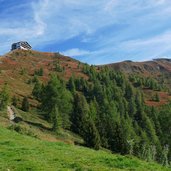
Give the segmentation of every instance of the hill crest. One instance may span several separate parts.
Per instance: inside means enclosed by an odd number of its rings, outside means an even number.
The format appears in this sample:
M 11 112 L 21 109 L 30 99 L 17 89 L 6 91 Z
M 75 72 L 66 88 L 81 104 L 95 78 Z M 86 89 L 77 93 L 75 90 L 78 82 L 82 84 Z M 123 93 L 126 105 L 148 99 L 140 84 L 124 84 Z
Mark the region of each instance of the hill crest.
M 40 81 L 46 83 L 49 79 L 49 75 L 59 70 L 58 75 L 67 81 L 73 74 L 76 77 L 82 77 L 88 80 L 88 75 L 83 72 L 83 68 L 85 64 L 79 61 L 67 56 L 62 55 L 58 53 L 54 53 L 34 51 L 15 50 L 3 55 L 0 59 L 0 89 L 6 82 L 12 90 L 12 95 L 22 96 L 20 97 L 28 96 L 32 93 L 33 85 L 27 84 L 33 79 L 35 72 L 42 68 L 43 70 L 43 76 L 39 77 Z M 138 62 L 129 61 L 129 60 L 112 64 L 100 66 L 96 66 L 97 70 L 106 66 L 117 71 L 121 71 L 127 75 L 133 74 L 137 75 L 141 77 L 151 77 L 155 79 L 160 82 L 161 79 L 163 79 L 166 86 L 171 88 L 170 80 L 171 76 L 171 60 L 166 58 L 159 58 L 152 61 Z M 147 104 L 152 105 L 158 105 L 167 103 L 170 98 L 167 92 L 161 92 L 160 95 L 161 99 L 161 103 L 152 102 L 149 96 L 147 99 Z M 143 90 L 147 94 L 153 94 L 153 91 L 147 90 Z

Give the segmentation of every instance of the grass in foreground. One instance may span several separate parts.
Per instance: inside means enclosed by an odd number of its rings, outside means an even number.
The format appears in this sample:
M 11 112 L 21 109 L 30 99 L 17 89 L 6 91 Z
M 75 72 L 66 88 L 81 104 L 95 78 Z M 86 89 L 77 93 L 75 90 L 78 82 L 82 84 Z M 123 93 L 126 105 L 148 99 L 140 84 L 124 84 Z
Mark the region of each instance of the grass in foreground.
M 94 170 L 101 171 L 107 171 L 112 170 L 117 171 L 121 170 L 140 171 L 169 171 L 169 168 L 165 168 L 157 164 L 153 163 L 149 163 L 136 159 L 138 158 L 119 156 L 121 155 L 115 155 L 102 151 L 96 151 L 86 148 L 72 145 L 68 145 L 63 143 L 55 143 L 42 141 L 37 139 L 19 134 L 13 131 L 8 130 L 5 128 L 0 127 L 0 170 L 4 171 L 8 170 L 13 171 L 23 171 L 27 170 L 38 171 L 45 170 L 45 171 L 68 170 L 80 171 L 85 170 L 90 171 Z

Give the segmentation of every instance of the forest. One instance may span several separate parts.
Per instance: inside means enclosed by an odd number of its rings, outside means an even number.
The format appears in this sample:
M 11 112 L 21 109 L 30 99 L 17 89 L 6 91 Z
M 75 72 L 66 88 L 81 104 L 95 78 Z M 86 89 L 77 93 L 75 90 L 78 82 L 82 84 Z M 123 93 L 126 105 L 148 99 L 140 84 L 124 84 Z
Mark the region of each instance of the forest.
M 73 75 L 67 82 L 52 74 L 50 81 L 45 85 L 37 81 L 36 81 L 33 91 L 33 95 L 41 104 L 38 108 L 43 111 L 47 120 L 53 123 L 53 130 L 58 131 L 62 128 L 71 130 L 83 137 L 86 146 L 96 149 L 103 147 L 108 149 L 115 153 L 126 154 L 130 154 L 149 161 L 157 161 L 167 166 L 171 157 L 171 126 L 171 103 L 158 108 L 145 106 L 142 88 L 137 88 L 137 84 L 135 84 L 136 77 L 131 76 L 131 79 L 126 77 L 123 73 L 114 71 L 106 67 L 97 70 L 94 66 L 84 65 L 83 72 L 88 75 L 89 80 L 82 78 L 77 78 Z M 148 79 L 144 81 L 145 82 L 140 84 L 152 89 L 161 90 L 161 86 L 151 79 Z
M 73 75 L 68 81 L 62 79 L 56 74 L 51 74 L 50 79 L 46 84 L 35 78 L 34 81 L 34 87 L 32 93 L 33 96 L 39 103 L 37 110 L 41 111 L 43 116 L 47 121 L 52 123 L 52 131 L 58 133 L 62 129 L 69 130 L 81 136 L 84 140 L 84 145 L 97 150 L 104 148 L 110 150 L 114 153 L 119 153 L 123 155 L 127 154 L 136 156 L 147 161 L 156 161 L 167 166 L 171 160 L 171 103 L 158 107 L 150 107 L 145 104 L 143 88 L 146 88 L 158 91 L 167 89 L 159 84 L 153 79 L 142 79 L 133 74 L 128 77 L 123 72 L 117 72 L 107 67 L 102 67 L 98 69 L 94 66 L 85 65 L 83 67 L 82 72 L 88 76 L 88 79 Z M 1 109 L 5 107 L 9 98 L 5 87 L 0 94 L 0 107 Z M 22 110 L 29 111 L 29 99 L 25 97 L 22 103 Z M 11 101 L 14 106 L 17 106 L 17 100 L 14 96 Z M 36 73 L 43 75 L 43 69 Z M 155 100 L 160 100 L 156 92 L 156 96 Z

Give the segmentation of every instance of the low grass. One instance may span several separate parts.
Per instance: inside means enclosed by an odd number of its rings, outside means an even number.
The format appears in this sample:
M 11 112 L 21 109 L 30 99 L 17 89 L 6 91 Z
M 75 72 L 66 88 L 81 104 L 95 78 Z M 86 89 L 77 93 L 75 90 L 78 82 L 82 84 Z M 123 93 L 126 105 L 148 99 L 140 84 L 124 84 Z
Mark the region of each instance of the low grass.
M 49 141 L 53 142 L 58 141 L 60 141 L 71 144 L 74 144 L 74 142 L 81 144 L 83 144 L 83 142 L 82 138 L 75 134 L 70 131 L 62 129 L 60 131 L 58 134 L 54 133 L 51 129 L 52 128 L 52 124 L 48 122 L 44 119 L 43 114 L 39 111 L 35 109 L 30 110 L 29 112 L 25 112 L 19 109 L 15 108 L 15 112 L 17 113 L 17 116 L 21 117 L 23 121 L 18 123 L 19 124 L 14 124 L 18 127 L 21 127 L 22 130 L 27 133 L 29 132 L 30 133 L 34 136 L 40 139 Z M 9 125 L 8 127 L 10 127 Z
M 86 148 L 78 146 L 71 145 L 60 142 L 50 142 L 44 141 L 31 137 L 24 135 L 19 134 L 14 131 L 9 130 L 0 126 L 0 170 L 5 171 L 9 170 L 12 171 L 27 171 L 25 170 L 34 171 L 66 171 L 70 170 L 77 171 L 107 171 L 112 170 L 117 171 L 121 170 L 138 171 L 167 171 L 171 170 L 171 169 L 163 167 L 155 163 L 149 163 L 145 162 L 133 157 L 129 156 L 114 155 L 108 152 L 100 151 L 96 151 Z
M 78 144 L 82 144 L 84 143 L 83 139 L 79 136 L 75 134 L 68 130 L 61 129 L 59 132 L 60 133 L 56 133 L 51 130 L 52 126 L 52 124 L 48 122 L 44 119 L 43 114 L 39 111 L 35 109 L 30 110 L 29 112 L 25 112 L 13 106 L 13 110 L 14 110 L 17 117 L 22 118 L 20 119 L 22 120 L 17 123 L 9 121 L 8 115 L 6 110 L 2 111 L 0 111 L 0 125 L 11 130 L 15 130 L 15 131 L 20 133 L 21 134 L 27 135 L 38 138 L 39 139 L 51 142 L 64 142 L 68 144 L 74 144 L 74 143 Z

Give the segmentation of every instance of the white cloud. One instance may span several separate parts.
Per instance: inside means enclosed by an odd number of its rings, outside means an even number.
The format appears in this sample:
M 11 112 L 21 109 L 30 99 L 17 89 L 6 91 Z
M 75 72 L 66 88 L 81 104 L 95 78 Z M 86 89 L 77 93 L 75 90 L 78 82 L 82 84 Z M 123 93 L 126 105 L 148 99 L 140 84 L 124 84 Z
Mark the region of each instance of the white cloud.
M 165 59 L 171 59 L 171 57 L 167 56 L 158 56 L 155 58 L 154 59 L 162 58 Z
M 40 26 L 44 27 L 46 22 L 47 29 L 44 29 L 44 34 L 46 34 L 46 39 L 54 39 L 57 41 L 65 40 L 83 33 L 83 34 L 90 35 L 97 31 L 99 29 L 108 25 L 112 24 L 114 21 L 113 21 L 111 16 L 108 15 L 104 9 L 105 3 L 106 5 L 106 0 L 96 1 L 84 0 L 80 1 L 72 0 L 65 0 L 61 1 L 57 0 L 51 1 L 46 0 L 46 4 L 44 8 L 42 4 L 42 2 L 37 4 L 34 4 L 34 14 L 35 18 L 40 24 Z
M 169 32 L 165 32 L 159 35 L 155 36 L 145 39 L 140 39 L 127 41 L 123 42 L 120 46 L 121 46 L 126 49 L 132 50 L 136 49 L 143 48 L 147 49 L 153 47 L 155 48 L 160 47 L 161 51 L 163 48 L 164 47 L 170 47 L 171 49 L 171 43 L 170 45 L 171 37 L 171 31 L 167 31 Z
M 62 52 L 61 53 L 67 56 L 73 57 L 82 56 L 90 54 L 90 51 L 85 50 L 77 48 L 72 48 L 74 49 L 70 49 Z
M 32 3 L 33 15 L 33 17 L 35 24 L 34 30 L 37 36 L 40 36 L 44 34 L 45 32 L 46 27 L 47 29 L 47 25 L 44 20 L 43 21 L 44 16 L 48 15 L 48 8 L 49 0 L 39 0 L 39 2 L 37 3 Z
M 156 3 L 159 5 L 165 4 L 167 1 L 168 0 L 156 0 Z
M 40 0 L 38 1 L 33 1 L 30 4 L 29 16 L 31 16 L 30 20 L 24 19 L 20 20 L 20 19 L 11 20 L 0 18 L 0 49 L 2 53 L 8 50 L 7 46 L 14 41 L 26 39 L 34 46 L 45 46 L 54 42 L 60 44 L 60 43 L 76 36 L 82 38 L 81 42 L 87 44 L 91 43 L 90 51 L 77 48 L 67 50 L 62 53 L 71 56 L 88 56 L 92 63 L 98 59 L 105 61 L 107 58 L 123 56 L 132 53 L 133 55 L 137 53 L 145 55 L 159 55 L 165 52 L 170 48 L 171 36 L 171 31 L 165 32 L 165 30 L 170 30 L 171 8 L 171 0 L 130 0 L 132 1 L 124 0 L 80 0 L 82 1 L 74 0 Z M 125 55 L 121 55 L 122 52 Z
M 111 1 L 107 2 L 104 8 L 107 12 L 111 12 L 117 5 L 119 3 L 118 0 L 109 0 Z

